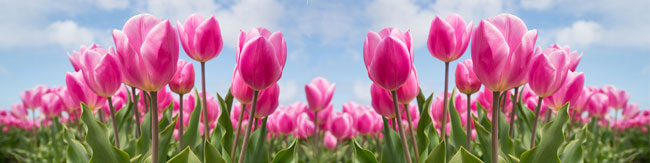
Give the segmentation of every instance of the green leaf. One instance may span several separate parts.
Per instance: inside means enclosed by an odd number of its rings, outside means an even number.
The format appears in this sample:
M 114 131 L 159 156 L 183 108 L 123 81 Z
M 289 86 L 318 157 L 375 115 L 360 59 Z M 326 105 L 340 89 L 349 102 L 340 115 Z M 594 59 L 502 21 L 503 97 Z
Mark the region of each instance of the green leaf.
M 159 155 L 158 160 L 163 161 L 167 160 L 167 154 L 170 147 L 171 142 L 173 138 L 173 132 L 175 128 L 176 124 L 176 118 L 173 119 L 175 120 L 170 123 L 168 123 L 166 127 L 159 134 L 159 139 L 160 137 L 158 149 Z M 165 112 L 171 112 L 172 109 L 167 108 L 169 109 Z M 167 119 L 166 115 L 163 119 Z M 161 125 L 165 125 L 162 123 L 158 124 Z
M 195 105 L 194 109 L 190 115 L 189 124 L 186 131 L 185 130 L 183 144 L 191 147 L 191 149 L 196 149 L 201 143 L 201 139 L 199 127 L 199 123 L 201 114 L 202 104 L 201 99 L 196 90 L 195 91 Z
M 492 143 L 491 138 L 491 133 L 483 125 L 483 124 L 490 125 L 486 127 L 492 127 L 489 121 L 482 123 L 484 124 L 477 122 L 479 121 L 475 119 L 473 122 L 475 126 L 475 128 L 477 135 L 477 139 L 480 144 L 476 147 L 473 148 L 480 148 L 482 153 L 482 157 L 485 162 L 491 162 L 491 154 L 492 152 L 491 147 Z M 479 119 L 487 120 L 486 114 L 480 114 L 481 117 Z M 479 108 L 479 112 L 482 112 L 482 109 Z
M 291 145 L 287 148 L 279 151 L 276 156 L 273 160 L 272 162 L 275 163 L 294 163 L 298 162 L 299 159 L 296 150 L 295 151 L 297 145 L 298 147 L 298 143 L 300 139 L 294 139 L 294 140 Z
M 228 112 L 231 112 L 233 102 L 234 98 L 231 92 L 230 87 L 228 91 L 228 92 L 225 97 L 224 100 L 224 101 L 226 105 L 227 106 L 225 110 L 228 110 Z
M 135 123 L 132 117 L 133 117 L 133 104 L 131 103 L 127 103 L 125 107 L 118 110 L 115 116 L 115 120 L 120 131 L 118 135 L 120 136 L 120 147 L 124 148 L 129 145 L 128 144 L 128 134 L 133 132 L 132 127 Z
M 355 138 L 352 138 L 351 140 L 354 144 L 355 148 L 353 148 L 353 162 L 360 163 L 376 163 L 378 162 L 375 157 L 373 153 L 368 150 L 361 147 L 358 143 Z
M 462 147 L 461 147 L 451 159 L 449 162 L 450 163 L 483 163 L 481 160 L 466 150 Z
M 571 141 L 565 148 L 563 153 L 562 151 L 562 162 L 579 163 L 583 163 L 582 142 L 578 139 Z
M 389 138 L 385 136 L 388 135 L 384 132 L 384 138 L 385 140 L 383 145 L 382 143 L 381 158 L 381 162 L 400 163 L 405 162 L 404 154 L 403 149 L 400 143 L 400 138 L 396 131 L 387 126 L 387 121 L 384 117 L 384 127 L 388 132 L 390 139 L 386 139 Z
M 429 154 L 427 158 L 421 158 L 427 163 L 442 163 L 446 162 L 446 147 L 447 145 L 445 141 L 443 139 Z
M 204 156 L 204 160 L 205 162 L 214 163 L 224 163 L 226 162 L 222 157 L 221 153 L 217 150 L 218 149 L 208 142 L 205 142 L 206 146 L 204 148 L 205 153 Z
M 450 98 L 448 103 L 450 122 L 451 120 L 451 131 L 450 135 L 451 139 L 451 144 L 452 144 L 456 147 L 461 147 L 459 146 L 467 147 L 467 145 L 466 141 L 467 137 L 465 131 L 462 126 L 459 115 L 454 104 L 455 104 L 454 98 Z M 456 91 L 456 89 L 453 89 L 451 97 L 455 97 Z
M 146 160 L 146 154 L 149 153 L 151 146 L 151 124 L 151 112 L 147 112 L 145 115 L 144 121 L 142 121 L 141 126 L 141 137 L 137 140 L 136 155 L 142 155 L 138 160 L 137 162 L 142 162 L 145 158 Z
M 421 88 L 418 88 L 418 95 L 416 97 L 416 101 L 418 105 L 418 112 L 422 112 L 423 109 L 424 111 L 424 104 L 426 100 L 426 99 L 423 93 L 422 92 Z
M 433 137 L 433 135 L 427 135 L 427 129 L 432 128 L 433 128 L 432 121 L 429 113 L 430 111 L 430 103 L 433 96 L 433 94 L 431 94 L 427 100 L 423 101 L 422 110 L 420 113 L 420 119 L 417 126 L 416 133 L 416 139 L 417 145 L 420 150 L 420 154 L 418 155 L 423 155 L 428 154 L 427 148 L 430 143 L 430 137 Z M 434 139 L 434 142 L 437 142 L 437 139 Z
M 82 114 L 81 118 L 86 125 L 88 129 L 86 140 L 93 150 L 93 154 L 90 159 L 90 162 L 95 162 L 99 163 L 103 162 L 112 163 L 116 163 L 129 162 L 129 157 L 127 153 L 118 149 L 110 143 L 106 126 L 100 122 L 95 120 L 91 110 L 84 104 L 82 102 Z
M 223 132 L 223 136 L 221 136 L 220 141 L 219 141 L 221 145 L 221 153 L 225 156 L 230 157 L 231 149 L 234 143 L 234 133 L 232 125 L 230 118 L 230 112 L 226 109 L 221 109 L 221 111 L 220 116 L 218 120 L 217 128 L 218 128 Z M 225 101 L 217 94 L 220 106 L 222 108 L 226 107 L 227 104 L 228 106 L 228 101 Z M 226 97 L 228 98 L 228 94 Z
M 68 140 L 67 154 L 66 159 L 69 162 L 87 162 L 89 161 L 88 154 L 86 150 L 82 144 L 78 141 L 73 139 L 74 140 Z
M 167 163 L 201 163 L 201 162 L 191 149 L 188 147 L 186 147 L 183 151 L 178 154 L 170 159 Z
M 558 149 L 564 140 L 564 135 L 562 131 L 564 126 L 568 120 L 568 108 L 569 104 L 567 102 L 560 110 L 554 120 L 546 124 L 542 130 L 542 135 L 539 144 L 530 150 L 525 152 L 521 155 L 521 163 L 536 162 L 561 162 L 557 154 L 558 153 Z
M 262 162 L 268 162 L 270 161 L 270 157 L 268 151 L 267 153 L 268 147 L 267 148 L 266 145 L 265 140 L 266 136 L 266 132 L 262 131 L 266 129 L 262 127 L 259 129 L 254 131 L 251 135 L 249 141 L 248 147 L 246 153 L 246 157 L 244 162 L 249 162 L 253 163 Z M 266 126 L 266 119 L 264 119 L 261 126 Z

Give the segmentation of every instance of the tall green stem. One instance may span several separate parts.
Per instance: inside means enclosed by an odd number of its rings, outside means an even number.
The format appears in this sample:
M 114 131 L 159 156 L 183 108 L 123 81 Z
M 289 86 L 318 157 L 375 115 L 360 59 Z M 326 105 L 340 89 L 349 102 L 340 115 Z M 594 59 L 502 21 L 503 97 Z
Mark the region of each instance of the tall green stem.
M 249 127 L 250 129 L 246 131 L 243 142 L 242 146 L 242 150 L 241 150 L 238 162 L 241 163 L 243 163 L 245 158 L 246 152 L 248 145 L 251 132 L 253 129 L 252 124 L 255 124 L 256 122 L 257 121 L 253 121 L 251 122 L 250 120 L 254 120 L 255 116 L 254 117 L 255 113 L 256 107 L 259 91 L 258 90 L 254 90 L 253 97 L 253 101 L 251 111 L 249 116 Z
M 317 163 L 318 161 L 319 163 L 319 156 L 318 158 L 319 150 L 319 145 L 318 141 L 319 137 L 319 126 L 320 126 L 318 122 L 318 111 L 314 111 L 314 118 L 315 128 L 314 132 L 313 145 L 314 149 L 313 156 Z
M 492 161 L 493 163 L 497 163 L 498 161 L 499 147 L 498 140 L 499 130 L 498 132 L 499 120 L 499 114 L 500 116 L 499 107 L 499 100 L 500 92 L 493 92 L 492 119 L 492 128 L 491 132 L 492 144 Z M 472 135 L 467 135 L 470 136 Z
M 136 119 L 136 125 L 135 123 L 136 129 L 136 137 L 139 138 L 140 136 L 141 129 L 140 128 L 140 113 L 138 109 L 138 101 L 136 98 L 136 89 L 135 87 L 131 87 L 131 91 L 132 97 L 131 95 L 132 100 L 132 104 L 134 108 L 134 112 Z M 182 108 L 182 105 L 181 106 Z
M 151 126 L 152 144 L 151 149 L 152 147 L 151 159 L 153 163 L 157 163 L 158 161 L 158 135 L 159 137 L 158 130 L 158 116 L 157 95 L 157 91 L 153 91 L 149 93 L 151 94 L 150 105 L 151 106 L 150 113 L 152 117 L 151 120 Z
M 530 148 L 533 148 L 535 144 L 535 138 L 537 134 L 536 133 L 537 128 L 537 124 L 539 120 L 540 108 L 542 104 L 543 100 L 542 102 L 543 97 L 540 97 L 539 96 L 537 105 L 535 109 L 535 118 L 534 120 L 532 134 L 531 139 Z M 547 111 L 549 111 L 548 109 Z
M 110 109 L 112 123 L 113 129 L 113 134 L 115 142 L 115 144 L 118 149 L 120 148 L 119 137 L 119 130 L 116 121 L 115 114 L 116 110 L 113 105 L 111 97 L 107 97 L 108 102 Z
M 471 118 L 472 120 L 471 113 L 471 94 L 467 94 L 467 104 L 466 115 L 467 113 L 466 120 L 466 143 L 467 147 L 466 147 L 468 151 L 471 151 Z
M 233 146 L 230 148 L 232 149 L 231 151 L 230 158 L 234 158 L 235 156 L 236 151 L 240 135 L 242 126 L 242 122 L 244 115 L 244 113 L 246 109 L 246 104 L 241 104 L 241 108 L 239 117 L 237 125 L 237 129 L 235 134 Z M 250 127 L 250 124 L 249 125 Z
M 201 67 L 202 85 L 202 90 L 203 94 L 202 95 L 203 103 L 203 107 L 204 131 L 204 139 L 202 142 L 203 146 L 205 146 L 205 142 L 208 140 L 209 126 L 208 117 L 207 100 L 207 96 L 205 80 L 205 62 L 201 62 Z
M 179 118 L 180 122 L 179 129 L 179 134 L 178 134 L 180 146 L 179 147 L 180 150 L 182 151 L 184 148 L 185 147 L 183 143 L 184 141 L 183 135 L 184 135 L 184 120 L 183 111 L 184 113 L 183 106 L 183 94 L 179 94 Z
M 515 87 L 514 90 L 514 95 L 512 99 L 512 108 L 510 114 L 510 120 L 509 135 L 510 137 L 514 137 L 514 131 L 515 119 L 516 111 L 518 108 L 517 102 L 518 88 L 520 87 Z
M 404 106 L 406 110 L 406 114 L 408 122 L 409 129 L 409 133 L 412 141 L 413 149 L 414 147 L 415 157 L 416 161 L 419 161 L 419 154 L 420 154 L 418 149 L 416 140 L 413 129 L 412 120 L 409 109 L 408 104 L 404 104 Z M 365 139 L 364 140 L 365 142 Z
M 392 93 L 393 100 L 395 113 L 396 113 L 396 120 L 398 121 L 394 122 L 397 124 L 399 131 L 401 142 L 404 151 L 405 159 L 406 159 L 408 163 L 411 163 L 412 161 L 410 157 L 410 154 L 408 146 L 406 139 L 407 139 L 404 132 L 403 126 L 399 124 L 399 123 L 403 122 L 401 120 L 401 112 L 399 109 L 397 99 L 397 94 L 396 90 L 393 90 Z
M 445 79 L 444 83 L 443 102 L 442 113 L 442 117 L 441 134 L 444 141 L 447 142 L 446 127 L 446 122 L 448 103 L 448 93 L 447 95 L 448 89 L 448 82 L 449 66 L 449 62 L 445 62 Z

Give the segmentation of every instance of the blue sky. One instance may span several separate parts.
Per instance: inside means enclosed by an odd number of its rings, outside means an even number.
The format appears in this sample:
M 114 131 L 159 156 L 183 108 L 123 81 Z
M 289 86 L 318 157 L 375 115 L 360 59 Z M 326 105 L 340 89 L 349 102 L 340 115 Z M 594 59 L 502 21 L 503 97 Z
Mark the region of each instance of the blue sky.
M 363 104 L 370 104 L 369 83 L 362 58 L 363 42 L 368 31 L 378 31 L 385 27 L 393 26 L 403 30 L 412 29 L 415 51 L 415 64 L 419 74 L 421 87 L 427 94 L 433 91 L 439 94 L 442 90 L 444 79 L 444 64 L 430 55 L 426 47 L 426 39 L 430 24 L 435 15 L 446 16 L 452 13 L 459 13 L 469 22 L 495 16 L 500 13 L 512 13 L 522 18 L 530 29 L 538 29 L 539 35 L 536 45 L 546 47 L 553 43 L 568 45 L 584 54 L 577 70 L 585 73 L 586 85 L 600 86 L 610 83 L 631 93 L 630 101 L 639 103 L 642 109 L 650 108 L 650 2 L 646 0 L 617 1 L 613 0 L 514 0 L 470 0 L 466 1 L 450 0 L 426 1 L 392 0 L 365 0 L 357 1 L 335 0 L 286 1 L 276 0 L 229 0 L 223 1 L 201 0 L 190 1 L 178 0 L 145 0 L 141 1 L 125 0 L 32 0 L 28 1 L 0 1 L 0 81 L 0 109 L 8 109 L 12 103 L 20 101 L 19 93 L 40 83 L 50 86 L 65 85 L 64 74 L 73 70 L 65 54 L 78 50 L 80 45 L 99 44 L 105 47 L 113 45 L 111 34 L 112 29 L 120 29 L 129 17 L 141 13 L 149 13 L 176 22 L 196 12 L 204 16 L 215 15 L 221 26 L 224 43 L 224 48 L 220 55 L 207 63 L 207 88 L 210 93 L 218 92 L 224 94 L 229 85 L 234 64 L 235 44 L 238 31 L 260 26 L 275 31 L 283 31 L 288 47 L 288 58 L 280 84 L 281 90 L 281 105 L 304 100 L 304 86 L 315 77 L 322 76 L 338 85 L 333 100 L 336 108 L 348 101 L 356 101 Z M 470 58 L 468 49 L 460 61 Z M 181 49 L 181 59 L 190 60 Z M 196 70 L 199 75 L 199 64 L 194 62 Z M 453 74 L 457 61 L 451 64 Z M 197 87 L 201 80 L 197 75 Z

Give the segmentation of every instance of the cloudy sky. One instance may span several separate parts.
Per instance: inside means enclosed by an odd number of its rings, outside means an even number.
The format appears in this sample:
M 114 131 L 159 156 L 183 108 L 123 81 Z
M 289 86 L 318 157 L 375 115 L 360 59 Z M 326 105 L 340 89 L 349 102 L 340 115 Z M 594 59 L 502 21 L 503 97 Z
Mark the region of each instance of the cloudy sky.
M 456 12 L 475 24 L 482 19 L 492 17 L 500 13 L 512 13 L 522 18 L 530 29 L 537 29 L 539 33 L 537 46 L 546 47 L 554 43 L 568 45 L 584 54 L 577 71 L 585 72 L 586 84 L 600 87 L 607 83 L 626 90 L 632 95 L 630 101 L 639 103 L 642 109 L 650 108 L 650 1 L 644 0 L 617 1 L 613 0 L 448 0 L 426 1 L 398 0 L 364 0 L 353 2 L 346 0 L 319 0 L 297 1 L 265 0 L 227 0 L 223 1 L 201 0 L 188 1 L 182 0 L 62 0 L 54 1 L 46 0 L 12 1 L 0 1 L 0 49 L 0 109 L 9 109 L 11 104 L 20 101 L 19 93 L 40 83 L 50 86 L 65 85 L 64 74 L 73 70 L 66 56 L 80 46 L 96 43 L 106 47 L 113 45 L 111 34 L 112 29 L 120 29 L 130 17 L 140 13 L 149 13 L 173 21 L 182 21 L 193 12 L 206 16 L 214 15 L 220 23 L 225 44 L 220 56 L 207 63 L 207 91 L 225 94 L 229 85 L 235 60 L 234 47 L 239 29 L 247 30 L 254 27 L 265 27 L 273 31 L 283 31 L 288 45 L 288 58 L 280 84 L 281 90 L 281 105 L 304 100 L 304 85 L 316 76 L 323 76 L 338 85 L 333 100 L 336 108 L 348 101 L 356 101 L 363 104 L 370 104 L 369 88 L 370 84 L 362 58 L 363 42 L 368 31 L 377 31 L 390 26 L 413 31 L 416 64 L 423 92 L 440 94 L 443 86 L 444 64 L 430 55 L 426 47 L 426 39 L 431 21 L 437 15 L 443 17 Z M 190 60 L 181 49 L 180 58 Z M 460 60 L 468 59 L 470 55 L 468 51 Z M 451 66 L 454 73 L 455 61 Z M 198 63 L 194 62 L 198 73 Z M 197 86 L 200 81 L 197 75 Z

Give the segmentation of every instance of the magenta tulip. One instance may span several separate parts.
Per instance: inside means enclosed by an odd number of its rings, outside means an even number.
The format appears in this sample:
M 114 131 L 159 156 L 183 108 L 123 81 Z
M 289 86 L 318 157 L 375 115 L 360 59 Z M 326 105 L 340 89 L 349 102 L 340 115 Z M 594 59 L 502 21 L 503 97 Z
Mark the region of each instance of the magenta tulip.
M 96 44 L 92 44 L 91 46 L 87 46 L 83 45 L 80 47 L 79 51 L 73 51 L 72 54 L 68 54 L 68 58 L 70 61 L 75 71 L 78 71 L 82 69 L 82 54 L 83 54 L 88 50 L 93 50 L 97 48 L 101 48 L 100 46 Z
M 432 56 L 444 62 L 450 62 L 455 60 L 461 57 L 464 53 L 469 43 L 470 38 L 472 31 L 473 23 L 465 24 L 464 19 L 460 15 L 456 14 L 451 14 L 444 19 L 443 21 L 440 17 L 436 16 L 434 20 L 432 21 L 427 41 L 427 47 Z
M 49 118 L 60 116 L 61 111 L 64 109 L 64 105 L 61 100 L 59 96 L 55 93 L 48 93 L 42 96 L 42 103 L 41 110 L 44 115 Z
M 237 62 L 237 67 L 239 70 L 243 80 L 254 90 L 262 90 L 272 86 L 274 84 L 280 79 L 286 60 L 286 43 L 281 32 L 276 32 L 272 33 L 264 28 L 253 28 L 247 33 L 241 32 L 238 39 L 237 54 L 236 58 Z
M 574 109 L 575 111 L 580 112 L 585 111 L 584 109 L 592 94 L 596 92 L 598 90 L 594 90 L 597 88 L 589 87 L 583 87 L 582 91 L 580 93 L 576 98 L 571 101 L 570 102 L 570 107 Z
M 269 115 L 274 112 L 277 108 L 279 104 L 279 97 L 280 89 L 278 85 L 274 83 L 274 85 L 268 88 L 261 91 L 257 100 L 256 108 L 254 113 L 256 118 L 263 118 Z
M 623 90 L 617 88 L 611 85 L 604 85 L 600 90 L 600 92 L 608 96 L 609 102 L 609 107 L 611 107 L 617 110 L 624 108 L 627 103 L 630 96 L 630 94 L 629 94 Z
M 65 78 L 67 90 L 74 101 L 83 102 L 89 108 L 94 111 L 104 106 L 106 99 L 94 93 L 89 87 L 86 83 L 85 79 L 83 77 L 82 73 L 83 69 L 78 72 L 71 73 L 69 72 L 67 73 Z
M 397 100 L 399 104 L 407 104 L 411 102 L 418 95 L 419 91 L 419 87 L 417 74 L 415 70 L 415 68 L 413 68 L 412 72 L 408 79 L 407 80 L 401 87 L 397 89 Z
M 363 52 L 364 60 L 370 79 L 379 86 L 385 89 L 391 90 L 396 90 L 407 81 L 412 71 L 413 56 L 412 41 L 410 31 L 403 33 L 398 29 L 389 27 L 390 28 L 385 28 L 378 33 L 373 32 L 369 32 L 364 43 Z
M 598 92 L 592 95 L 589 100 L 586 108 L 589 112 L 590 116 L 597 118 L 603 118 L 608 112 L 609 106 L 608 108 L 609 102 L 609 97 L 605 94 Z
M 279 113 L 275 116 L 276 126 L 275 124 L 278 133 L 282 135 L 287 135 L 291 133 L 294 129 L 296 125 L 295 124 L 295 117 L 286 111 L 286 109 L 281 111 L 279 110 L 275 112 Z
M 197 61 L 202 62 L 206 62 L 218 56 L 222 49 L 223 45 L 222 37 L 221 32 L 218 21 L 212 16 L 206 20 L 201 16 L 197 14 L 191 14 L 182 26 L 180 22 L 177 22 L 178 31 L 182 46 L 187 55 L 191 58 Z
M 236 66 L 234 71 L 233 74 L 231 88 L 231 93 L 233 97 L 237 99 L 240 103 L 245 104 L 251 104 L 253 100 L 253 95 L 254 91 L 245 83 Z
M 324 142 L 323 142 L 326 147 L 330 149 L 335 149 L 337 145 L 337 139 L 331 132 L 327 131 L 324 135 Z
M 474 65 L 474 72 L 483 85 L 492 91 L 496 91 L 501 92 L 524 84 L 527 82 L 529 66 L 533 57 L 534 47 L 537 36 L 537 31 L 533 30 L 529 31 L 523 21 L 519 18 L 513 15 L 507 14 L 501 14 L 493 18 L 481 21 L 472 36 L 472 41 L 471 52 Z
M 371 102 L 374 110 L 379 114 L 387 118 L 394 118 L 396 115 L 393 104 L 393 100 L 392 100 L 390 91 L 380 87 L 376 84 L 372 84 L 370 91 L 371 91 Z
M 537 55 L 533 60 L 531 68 L 529 74 L 529 84 L 532 90 L 539 96 L 543 98 L 551 95 L 555 93 L 565 82 L 565 80 L 569 71 L 569 59 L 565 51 L 551 48 L 548 48 L 543 50 L 537 49 L 541 51 L 541 55 Z
M 330 83 L 327 79 L 320 77 L 315 77 L 309 84 L 305 85 L 306 98 L 308 102 L 310 109 L 317 112 L 323 109 L 329 105 L 333 96 L 336 84 L 334 83 Z
M 637 103 L 629 103 L 631 104 L 627 104 L 625 108 L 623 108 L 622 113 L 623 117 L 628 120 L 631 119 L 635 118 L 640 113 L 639 108 L 639 104 Z
M 208 112 L 207 116 L 208 120 L 207 119 L 208 125 L 208 127 L 214 127 L 216 124 L 220 112 L 219 105 L 218 101 L 216 101 L 215 97 L 211 95 L 208 93 L 207 95 L 206 93 L 207 101 L 207 106 Z M 201 122 L 206 122 L 204 118 L 204 116 L 202 111 L 200 118 L 201 116 Z M 203 96 L 203 92 L 199 92 L 199 96 Z
M 457 89 L 461 92 L 465 94 L 472 94 L 479 91 L 481 87 L 481 83 L 474 72 L 473 64 L 472 60 L 469 60 L 469 59 L 462 62 L 458 63 L 456 68 L 455 75 L 455 81 Z
M 178 94 L 185 94 L 190 92 L 194 86 L 195 81 L 194 83 L 195 76 L 193 64 L 184 60 L 180 59 L 179 58 L 177 65 L 177 69 L 173 78 L 172 79 L 169 83 L 169 88 L 174 92 Z
M 23 120 L 27 118 L 28 112 L 27 107 L 26 109 L 22 103 L 15 103 L 11 105 L 11 108 L 10 113 L 13 117 Z
M 119 68 L 118 63 L 114 56 L 115 55 L 113 50 L 107 51 L 100 47 L 88 49 L 81 54 L 81 72 L 83 72 L 83 76 L 90 89 L 94 91 L 98 95 L 105 97 L 111 97 L 119 88 L 122 82 L 121 73 Z
M 376 117 L 375 114 L 374 110 L 370 109 L 362 111 L 357 116 L 353 118 L 354 122 L 354 126 L 355 130 L 361 134 L 366 135 L 372 134 L 376 124 L 372 123 L 373 122 L 374 122 Z
M 581 95 L 584 84 L 584 74 L 581 72 L 577 73 L 575 72 L 569 71 L 565 81 L 559 89 L 552 95 L 545 98 L 544 97 L 544 101 L 551 110 L 559 111 L 561 107 L 569 101 L 573 101 Z
M 294 132 L 294 136 L 298 137 L 296 138 L 306 139 L 314 134 L 314 129 L 315 125 L 314 124 L 310 119 L 307 113 L 301 113 L 297 118 L 297 126 L 295 131 Z
M 354 131 L 352 131 L 353 128 L 352 123 L 353 125 L 353 120 L 349 113 L 335 113 L 328 121 L 328 131 L 330 131 L 336 138 L 341 139 L 348 138 L 346 137 L 351 134 L 349 133 Z
M 44 85 L 39 85 L 35 87 L 27 90 L 21 94 L 20 93 L 20 97 L 22 101 L 24 106 L 29 109 L 34 110 L 39 107 L 41 107 L 41 96 L 48 91 L 48 87 Z

